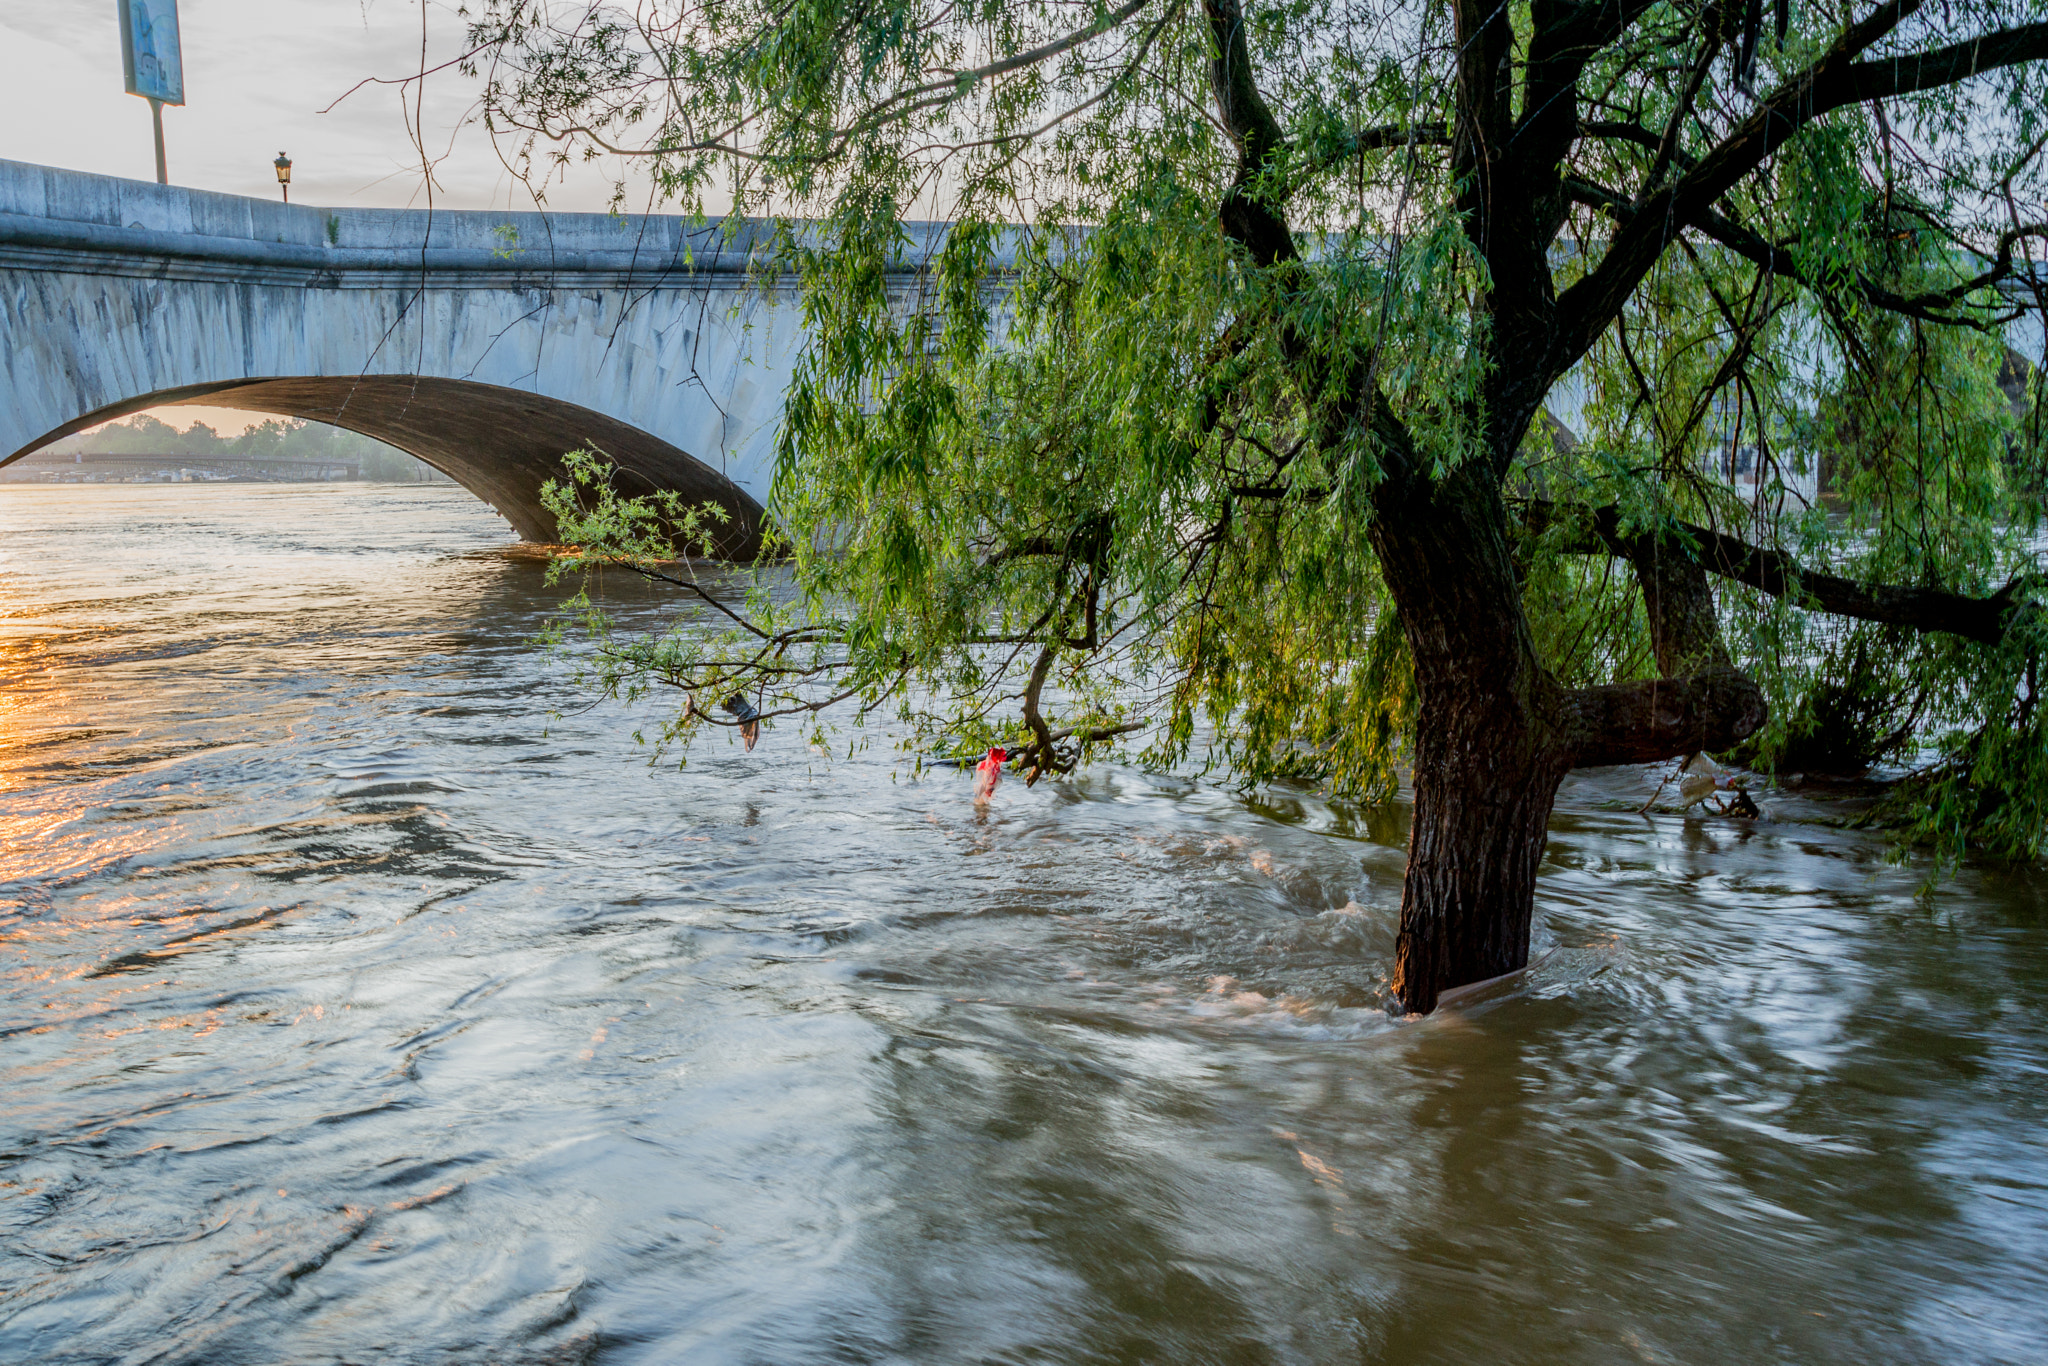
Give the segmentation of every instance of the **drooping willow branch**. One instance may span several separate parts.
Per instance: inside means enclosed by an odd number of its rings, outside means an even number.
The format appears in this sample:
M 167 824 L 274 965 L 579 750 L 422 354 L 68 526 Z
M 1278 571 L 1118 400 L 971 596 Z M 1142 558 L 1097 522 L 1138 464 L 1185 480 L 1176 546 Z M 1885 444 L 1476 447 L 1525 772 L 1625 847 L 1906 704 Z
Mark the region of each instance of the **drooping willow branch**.
M 729 515 L 716 504 L 693 505 L 670 491 L 630 498 L 616 489 L 617 467 L 602 450 L 586 449 L 564 455 L 566 478 L 547 482 L 541 497 L 573 552 L 556 556 L 549 579 L 580 569 L 586 580 L 601 567 L 621 568 L 646 582 L 685 592 L 724 620 L 724 635 L 657 634 L 620 643 L 612 638 L 612 619 L 583 593 L 577 600 L 609 680 L 642 680 L 686 693 L 679 726 L 709 725 L 738 731 L 751 742 L 762 721 L 819 714 L 858 697 L 861 717 L 910 690 L 919 677 L 937 677 L 948 651 L 1013 647 L 991 671 L 977 667 L 966 701 L 969 715 L 985 717 L 1025 652 L 1035 646 L 1039 655 L 1017 699 L 1029 738 L 1015 756 L 1030 775 L 1072 772 L 1089 747 L 1144 728 L 1147 722 L 1103 718 L 1055 730 L 1041 710 L 1044 687 L 1061 653 L 1096 662 L 1114 647 L 1100 629 L 1104 595 L 1120 602 L 1108 572 L 1114 520 L 1103 512 L 1079 516 L 1070 528 L 1004 535 L 997 528 L 976 550 L 979 573 L 995 573 L 1033 561 L 1050 562 L 1041 608 L 1022 631 L 986 630 L 960 633 L 944 651 L 920 653 L 877 640 L 869 623 L 819 612 L 815 604 L 787 623 L 770 604 L 746 607 L 696 577 L 696 557 L 717 555 L 718 529 Z

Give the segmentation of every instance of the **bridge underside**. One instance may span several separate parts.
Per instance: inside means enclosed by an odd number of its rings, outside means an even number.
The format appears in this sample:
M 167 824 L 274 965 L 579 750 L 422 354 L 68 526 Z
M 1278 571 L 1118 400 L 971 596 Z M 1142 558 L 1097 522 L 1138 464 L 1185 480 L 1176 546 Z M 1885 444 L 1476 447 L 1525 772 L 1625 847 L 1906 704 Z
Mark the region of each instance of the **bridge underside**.
M 499 511 L 524 540 L 549 543 L 559 539 L 553 519 L 540 504 L 540 486 L 561 473 L 560 456 L 571 449 L 595 447 L 607 453 L 621 469 L 620 488 L 630 494 L 672 489 L 692 503 L 715 503 L 731 514 L 717 550 L 724 559 L 751 560 L 761 553 L 762 506 L 725 476 L 672 444 L 593 410 L 524 391 L 474 382 L 405 375 L 241 379 L 153 393 L 101 409 L 46 435 L 44 442 L 110 419 L 152 407 L 188 403 L 303 418 L 349 429 L 394 445 L 446 473 Z

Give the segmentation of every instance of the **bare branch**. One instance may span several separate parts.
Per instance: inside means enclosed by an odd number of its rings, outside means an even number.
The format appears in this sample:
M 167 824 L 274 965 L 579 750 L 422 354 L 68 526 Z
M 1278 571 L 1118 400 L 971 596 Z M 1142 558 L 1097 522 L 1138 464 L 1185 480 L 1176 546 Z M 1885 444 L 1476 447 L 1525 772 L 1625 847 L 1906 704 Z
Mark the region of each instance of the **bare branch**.
M 1848 104 L 1950 84 L 1996 68 L 2048 58 L 2048 22 L 1987 34 L 1931 53 L 1861 63 L 1855 60 L 1921 7 L 1923 0 L 1888 0 L 1843 34 L 1819 60 L 1781 85 L 1682 177 L 1661 190 L 1648 186 L 1597 268 L 1558 297 L 1559 326 L 1549 366 L 1553 377 L 1577 361 L 1607 327 L 1681 226 L 1697 224 L 1718 200 L 1800 130 L 1832 110 Z

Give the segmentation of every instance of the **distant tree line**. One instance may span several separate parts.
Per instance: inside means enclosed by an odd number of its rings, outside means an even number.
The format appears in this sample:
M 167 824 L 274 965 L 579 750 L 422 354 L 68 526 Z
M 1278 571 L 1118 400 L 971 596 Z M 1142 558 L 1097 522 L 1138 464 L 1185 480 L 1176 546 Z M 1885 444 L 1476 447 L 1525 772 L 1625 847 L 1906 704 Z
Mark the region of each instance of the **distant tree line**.
M 230 457 L 314 461 L 342 461 L 357 464 L 362 479 L 380 482 L 446 482 L 448 477 L 404 451 L 370 437 L 330 425 L 293 418 L 269 418 L 234 437 L 225 437 L 205 422 L 196 421 L 183 432 L 147 412 L 53 444 L 52 451 L 115 455 L 175 455 L 197 459 Z

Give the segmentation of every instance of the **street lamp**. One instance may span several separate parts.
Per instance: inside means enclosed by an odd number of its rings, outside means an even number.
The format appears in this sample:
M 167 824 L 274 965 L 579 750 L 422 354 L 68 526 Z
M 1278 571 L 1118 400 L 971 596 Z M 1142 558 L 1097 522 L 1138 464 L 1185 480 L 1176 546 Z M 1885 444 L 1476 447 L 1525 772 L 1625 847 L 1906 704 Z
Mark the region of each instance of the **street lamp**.
M 273 164 L 285 203 L 289 203 L 289 186 L 291 178 L 292 162 L 282 150 Z

